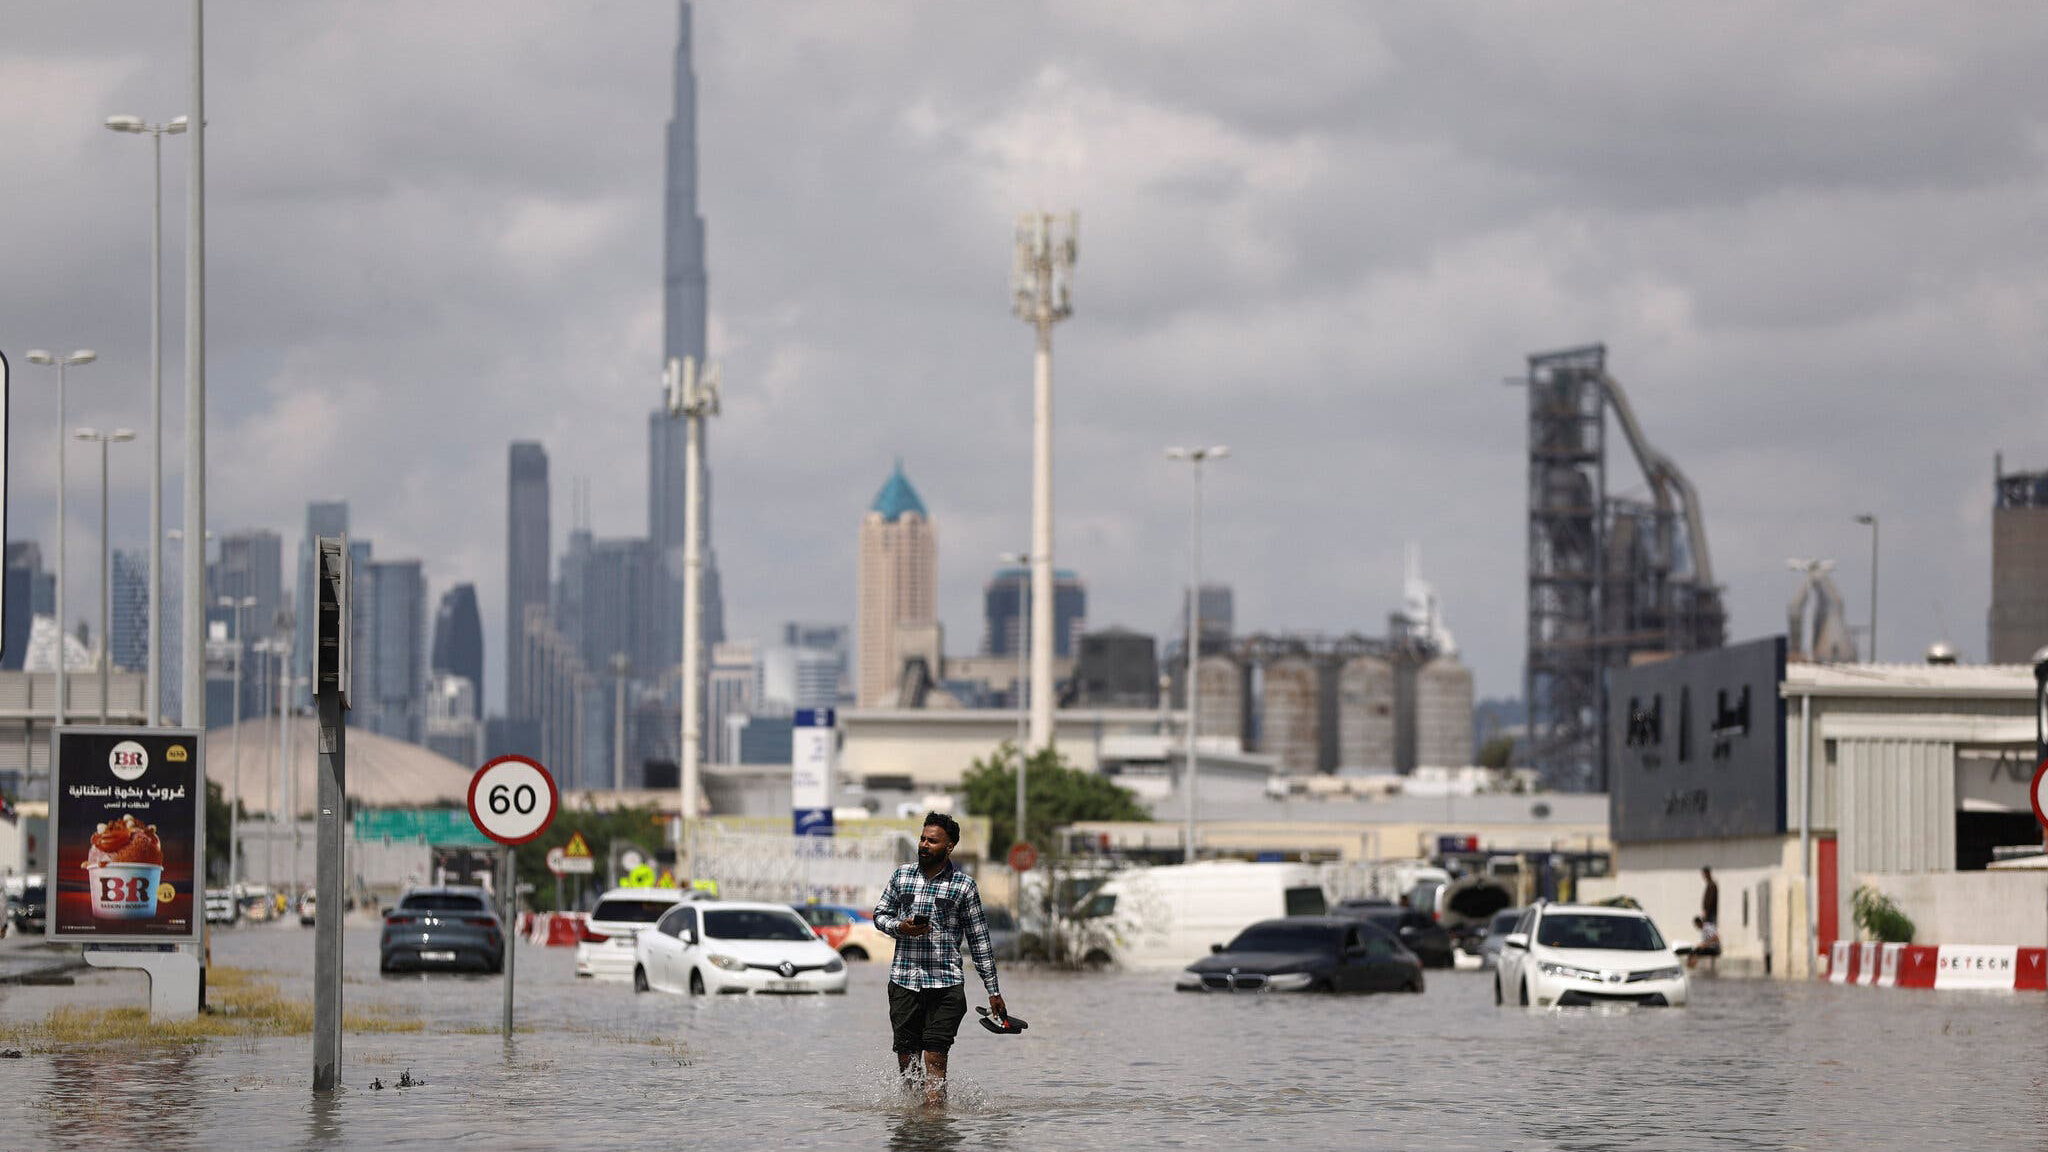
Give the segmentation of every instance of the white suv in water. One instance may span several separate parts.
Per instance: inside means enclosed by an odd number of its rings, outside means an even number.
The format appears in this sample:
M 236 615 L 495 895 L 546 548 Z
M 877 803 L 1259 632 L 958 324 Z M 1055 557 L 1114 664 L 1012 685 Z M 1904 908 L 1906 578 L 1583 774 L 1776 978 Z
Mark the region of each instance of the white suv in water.
M 1503 937 L 1495 975 L 1495 1002 L 1544 1007 L 1588 1006 L 1615 1003 L 1651 1006 L 1684 1006 L 1689 1000 L 1689 983 L 1683 963 L 1647 915 L 1637 910 L 1606 906 L 1541 904 L 1528 909 L 1512 931 Z

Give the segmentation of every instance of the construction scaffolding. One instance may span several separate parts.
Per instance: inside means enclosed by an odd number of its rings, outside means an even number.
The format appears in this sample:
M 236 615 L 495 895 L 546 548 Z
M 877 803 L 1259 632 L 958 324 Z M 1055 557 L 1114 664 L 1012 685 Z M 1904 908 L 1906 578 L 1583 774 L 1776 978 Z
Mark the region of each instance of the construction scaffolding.
M 1726 638 L 1721 589 L 1714 582 L 1697 493 L 1671 460 L 1648 443 L 1620 384 L 1606 370 L 1603 344 L 1529 356 L 1529 507 L 1526 691 L 1529 721 L 1525 758 L 1552 788 L 1603 791 L 1607 788 L 1607 674 L 1643 653 L 1680 653 L 1721 646 Z M 1648 500 L 1609 496 L 1606 431 L 1611 412 L 1651 492 Z

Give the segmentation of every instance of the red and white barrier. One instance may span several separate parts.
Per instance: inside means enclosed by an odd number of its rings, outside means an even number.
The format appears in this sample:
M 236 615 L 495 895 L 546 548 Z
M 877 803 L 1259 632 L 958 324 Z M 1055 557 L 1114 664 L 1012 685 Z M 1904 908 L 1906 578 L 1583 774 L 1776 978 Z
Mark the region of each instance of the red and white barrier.
M 2048 947 L 1883 944 L 1836 941 L 1831 951 L 1826 978 L 1833 983 L 1871 986 L 2016 991 L 2048 991 Z
M 587 913 L 578 912 L 568 913 L 522 913 L 520 923 L 520 933 L 529 943 L 547 946 L 574 946 L 580 938 L 582 924 L 587 918 Z

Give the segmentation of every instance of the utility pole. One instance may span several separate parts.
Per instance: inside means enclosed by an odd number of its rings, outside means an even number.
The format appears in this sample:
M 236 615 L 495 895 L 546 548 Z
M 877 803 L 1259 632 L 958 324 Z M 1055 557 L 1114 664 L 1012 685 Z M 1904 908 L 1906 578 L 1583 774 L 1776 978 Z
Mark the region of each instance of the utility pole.
M 186 260 L 185 403 L 185 448 L 183 462 L 183 527 L 191 546 L 182 552 L 183 579 L 181 724 L 205 730 L 205 514 L 205 427 L 204 222 L 205 114 L 203 68 L 203 0 L 191 0 L 190 134 L 192 139 L 188 173 Z
M 352 596 L 347 536 L 316 537 L 316 643 L 314 655 L 314 692 L 319 724 L 318 758 L 315 993 L 314 1092 L 331 1094 L 339 1085 L 342 1039 L 342 912 L 345 906 L 342 820 L 345 814 L 346 717 L 351 661 Z
M 1184 837 L 1184 862 L 1193 863 L 1197 854 L 1196 827 L 1198 682 L 1200 643 L 1199 604 L 1200 600 L 1202 500 L 1201 485 L 1202 466 L 1205 461 L 1228 457 L 1229 447 L 1218 445 L 1209 447 L 1173 447 L 1166 450 L 1168 459 L 1190 462 L 1193 470 L 1193 502 L 1191 514 L 1191 550 L 1186 651 L 1185 691 L 1187 710 L 1184 781 L 1186 811 Z
M 626 747 L 625 728 L 625 699 L 627 678 L 631 668 L 631 662 L 625 653 L 615 653 L 611 661 L 611 669 L 614 675 L 615 714 L 614 725 L 613 787 L 614 791 L 623 791 L 626 786 L 625 777 Z
M 1014 313 L 1035 328 L 1031 570 L 1030 671 L 1030 750 L 1049 748 L 1054 742 L 1052 665 L 1055 651 L 1054 622 L 1052 472 L 1052 395 L 1051 338 L 1053 325 L 1071 315 L 1071 276 L 1077 253 L 1078 214 L 1070 211 L 1063 221 L 1045 213 L 1022 214 L 1016 225 L 1012 288 Z
M 666 403 L 670 418 L 685 418 L 685 561 L 682 633 L 682 689 L 679 761 L 678 879 L 688 865 L 689 834 L 697 813 L 701 745 L 700 716 L 702 670 L 701 633 L 701 591 L 703 560 L 702 523 L 702 443 L 704 419 L 720 412 L 720 374 L 716 362 L 698 363 L 695 357 L 669 358 L 664 374 Z

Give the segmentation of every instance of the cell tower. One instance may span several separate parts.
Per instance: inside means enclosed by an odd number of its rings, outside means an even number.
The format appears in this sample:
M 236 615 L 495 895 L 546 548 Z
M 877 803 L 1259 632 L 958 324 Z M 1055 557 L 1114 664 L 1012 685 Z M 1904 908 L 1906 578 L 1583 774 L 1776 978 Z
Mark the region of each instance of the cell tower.
M 1603 344 L 1529 356 L 1529 542 L 1525 696 L 1529 715 L 1528 760 L 1553 788 L 1604 791 L 1607 787 L 1607 674 L 1643 652 L 1673 654 L 1721 646 L 1725 641 L 1725 612 L 1712 573 L 1702 514 L 1695 491 L 1673 462 L 1647 442 L 1623 388 L 1606 371 Z M 1611 411 L 1648 485 L 1650 501 L 1608 495 L 1606 428 Z

